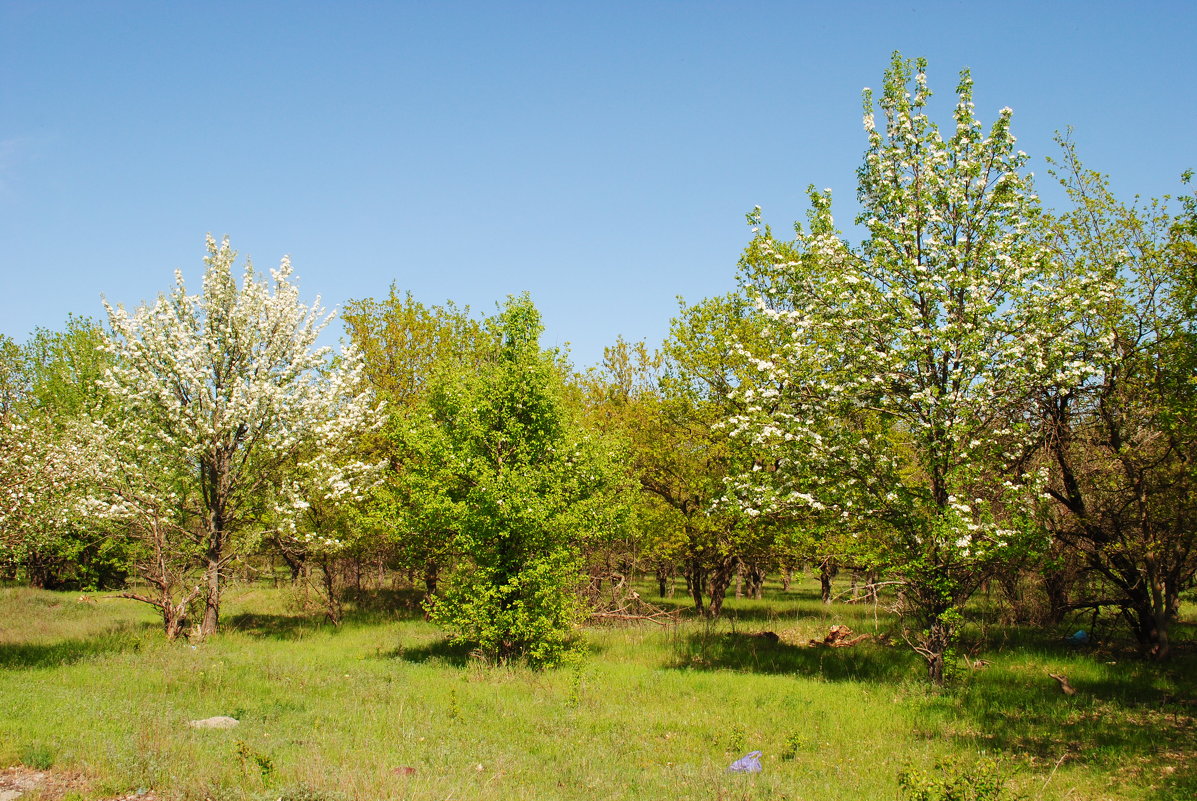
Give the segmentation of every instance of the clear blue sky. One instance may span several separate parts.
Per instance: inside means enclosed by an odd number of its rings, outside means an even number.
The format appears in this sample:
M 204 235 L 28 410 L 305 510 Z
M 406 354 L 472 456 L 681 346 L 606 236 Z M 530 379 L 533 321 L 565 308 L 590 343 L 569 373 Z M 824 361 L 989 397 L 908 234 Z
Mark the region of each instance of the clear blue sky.
M 878 85 L 892 50 L 926 58 L 941 113 L 949 112 L 958 69 L 971 67 L 982 120 L 1009 104 L 1022 148 L 1035 157 L 1044 197 L 1052 198 L 1042 166 L 1054 131 L 1071 125 L 1088 165 L 1109 173 L 1121 195 L 1176 193 L 1180 171 L 1197 165 L 1197 3 L 1061 2 L 490 2 L 141 2 L 0 0 L 0 331 L 22 342 L 35 327 L 61 328 L 69 312 L 101 316 L 100 294 L 131 307 L 170 288 L 176 267 L 198 288 L 205 233 L 225 235 L 262 270 L 290 253 L 306 300 L 320 294 L 327 306 L 386 292 L 392 282 L 432 304 L 450 298 L 486 312 L 508 294 L 529 289 L 546 319 L 546 346 L 570 342 L 576 364 L 594 364 L 617 335 L 659 342 L 681 294 L 691 301 L 732 289 L 736 260 L 749 235 L 742 215 L 758 203 L 777 229 L 802 216 L 807 183 L 835 189 L 841 222 L 849 222 L 862 149 L 860 90 Z

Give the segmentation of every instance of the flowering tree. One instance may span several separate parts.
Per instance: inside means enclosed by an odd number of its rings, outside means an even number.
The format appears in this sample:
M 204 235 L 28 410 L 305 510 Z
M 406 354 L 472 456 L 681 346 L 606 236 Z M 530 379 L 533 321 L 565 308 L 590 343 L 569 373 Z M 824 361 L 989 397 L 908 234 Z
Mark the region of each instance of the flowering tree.
M 316 339 L 328 321 L 317 303 L 308 308 L 299 301 L 287 259 L 264 282 L 247 262 L 240 287 L 232 273 L 235 255 L 226 240 L 218 244 L 209 236 L 202 294 L 188 294 L 179 273 L 173 293 L 131 313 L 107 304 L 115 362 L 102 382 L 116 403 L 116 412 L 96 422 L 92 434 L 101 445 L 97 460 L 99 491 L 92 508 L 127 523 L 148 547 L 150 575 L 154 564 L 168 565 L 171 576 L 186 572 L 177 566 L 195 558 L 204 568 L 197 595 L 204 600 L 201 634 L 212 634 L 218 627 L 222 571 L 235 553 L 234 539 L 294 528 L 313 491 L 329 502 L 353 497 L 373 468 L 362 461 L 343 458 L 358 434 L 376 424 L 377 408 L 360 384 L 361 361 L 351 352 L 332 362 L 328 348 L 316 348 Z
M 1090 602 L 1119 607 L 1143 650 L 1155 659 L 1167 659 L 1171 650 L 1169 629 L 1179 610 L 1179 594 L 1197 575 L 1197 473 L 1192 457 L 1197 443 L 1197 315 L 1192 304 L 1195 230 L 1194 197 L 1182 198 L 1187 212 L 1176 217 L 1163 202 L 1141 207 L 1119 203 L 1102 175 L 1082 167 L 1071 141 L 1063 140 L 1058 176 L 1075 205 L 1051 221 L 1048 240 L 1065 275 L 1098 271 L 1117 289 L 1105 303 L 1094 305 L 1083 318 L 1077 357 L 1093 363 L 1095 375 L 1080 384 L 1047 385 L 1037 396 L 1045 459 L 1052 469 L 1044 515 L 1054 536 L 1079 553 L 1089 570 L 1102 578 L 1102 593 Z
M 63 544 L 81 524 L 70 503 L 77 476 L 76 463 L 70 450 L 63 447 L 57 431 L 43 419 L 22 420 L 14 414 L 0 414 L 0 564 L 8 574 L 22 572 L 33 586 L 45 587 L 54 571 L 50 561 L 57 563 L 64 549 Z
M 822 525 L 885 541 L 890 567 L 902 577 L 905 608 L 921 624 L 911 643 L 927 662 L 931 680 L 940 683 L 960 608 L 995 561 L 1024 546 L 1022 532 L 1031 530 L 1019 510 L 1038 493 L 1036 477 L 1023 468 L 1032 433 L 1023 414 L 1033 389 L 1049 380 L 1074 380 L 1085 364 L 1065 362 L 1073 317 L 1091 296 L 1092 283 L 1080 280 L 1067 288 L 1051 280 L 1049 255 L 1034 235 L 1039 206 L 1023 169 L 1028 156 L 1016 149 L 1007 107 L 986 132 L 974 115 L 971 78 L 962 72 L 951 134 L 946 139 L 925 113 L 929 93 L 923 61 L 912 63 L 895 54 L 878 101 L 885 125 L 877 128 L 871 92 L 865 90 L 867 150 L 857 177 L 864 241 L 854 248 L 835 231 L 828 192 L 811 191 L 810 231 L 796 225 L 797 239 L 786 243 L 759 229 L 742 262 L 742 279 L 766 317 L 766 349 L 746 348 L 763 378 L 761 391 L 748 391 L 746 412 L 731 419 L 737 434 L 774 455 L 767 469 L 747 473 L 731 484 L 747 512 L 778 515 L 794 508 L 817 514 Z
M 77 505 L 86 471 L 86 454 L 78 449 L 72 435 L 78 421 L 96 413 L 102 396 L 95 383 L 109 364 L 103 332 L 94 320 L 71 316 L 63 332 L 38 329 L 22 347 L 5 338 L 0 341 L 0 532 L 0 561 L 6 562 L 34 586 L 55 588 L 74 587 L 85 589 L 119 585 L 126 575 L 122 548 L 98 522 L 80 515 Z

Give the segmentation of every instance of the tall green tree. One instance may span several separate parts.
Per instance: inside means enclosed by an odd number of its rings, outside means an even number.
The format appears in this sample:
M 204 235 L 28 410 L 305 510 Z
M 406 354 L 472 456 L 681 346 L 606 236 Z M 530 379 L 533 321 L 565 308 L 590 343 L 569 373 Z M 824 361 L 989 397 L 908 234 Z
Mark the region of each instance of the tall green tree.
M 810 227 L 788 243 L 760 230 L 744 257 L 742 279 L 767 317 L 766 347 L 754 353 L 754 364 L 770 388 L 768 398 L 753 394 L 744 413 L 731 420 L 739 437 L 774 454 L 770 469 L 747 472 L 733 485 L 746 514 L 772 515 L 800 506 L 856 536 L 883 536 L 890 568 L 902 578 L 907 617 L 916 623 L 911 643 L 926 660 L 930 680 L 941 683 L 961 608 L 995 563 L 1027 546 L 1024 535 L 1032 530 L 1019 511 L 1035 500 L 1040 490 L 1022 461 L 1033 433 L 1015 411 L 1025 409 L 1034 390 L 1049 381 L 1074 378 L 1088 368 L 1069 361 L 1076 317 L 1094 293 L 1088 281 L 1064 286 L 1052 275 L 1050 255 L 1034 235 L 1041 212 L 1025 171 L 1027 156 L 1016 148 L 1007 107 L 987 130 L 974 115 L 970 74 L 961 73 L 952 127 L 945 136 L 929 117 L 925 65 L 895 55 L 876 103 L 883 120 L 877 124 L 873 93 L 865 91 L 867 150 L 857 178 L 864 240 L 854 247 L 835 230 L 829 193 L 811 190 Z
M 436 374 L 456 375 L 475 372 L 494 352 L 496 334 L 470 313 L 469 307 L 458 307 L 450 301 L 442 306 L 424 304 L 393 286 L 383 299 L 368 298 L 350 301 L 343 316 L 353 345 L 363 354 L 363 375 L 386 405 L 387 423 L 369 446 L 386 467 L 358 521 L 366 539 L 395 566 L 422 574 L 427 602 L 436 594 L 441 576 L 453 558 L 455 528 L 434 460 L 407 436 L 410 429 L 420 427 L 427 412 L 426 400 Z
M 436 376 L 427 398 L 426 415 L 414 417 L 407 432 L 411 449 L 421 454 L 418 466 L 437 479 L 445 524 L 453 527 L 457 565 L 431 610 L 433 618 L 451 629 L 455 640 L 475 644 L 486 657 L 498 660 L 524 658 L 537 665 L 553 665 L 570 654 L 575 626 L 585 612 L 579 597 L 581 548 L 587 537 L 598 535 L 608 518 L 616 455 L 603 449 L 603 441 L 580 428 L 564 403 L 563 370 L 554 353 L 540 349 L 541 319 L 528 295 L 510 299 L 493 322 L 497 346 L 476 371 L 442 371 Z
M 642 487 L 673 508 L 683 521 L 682 557 L 696 611 L 718 617 L 728 589 L 742 561 L 762 557 L 771 529 L 762 520 L 744 513 L 738 505 L 717 503 L 726 491 L 726 479 L 753 464 L 750 449 L 730 436 L 724 420 L 742 408 L 742 396 L 756 377 L 748 372 L 743 343 L 752 343 L 760 327 L 755 310 L 745 295 L 733 293 L 681 306 L 662 349 L 666 361 L 659 385 L 660 401 L 654 424 L 658 429 L 641 438 L 645 443 L 641 476 Z

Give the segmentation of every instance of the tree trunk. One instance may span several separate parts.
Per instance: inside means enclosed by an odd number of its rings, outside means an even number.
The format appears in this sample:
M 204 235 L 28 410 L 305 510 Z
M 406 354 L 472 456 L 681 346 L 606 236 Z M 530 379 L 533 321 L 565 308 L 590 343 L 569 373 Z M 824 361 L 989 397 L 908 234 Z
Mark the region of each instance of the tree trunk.
M 184 629 L 187 623 L 185 608 L 181 608 L 166 601 L 160 608 L 163 617 L 164 631 L 166 637 L 168 641 L 174 641 Z
M 1170 625 L 1179 621 L 1179 590 L 1175 583 L 1169 583 L 1165 589 L 1165 614 L 1167 622 Z
M 206 590 L 205 607 L 200 629 L 201 636 L 208 636 L 217 632 L 219 621 L 220 596 L 222 589 L 220 578 L 220 548 L 213 546 L 208 549 L 206 556 L 206 567 L 204 577 L 204 583 Z
M 219 612 L 222 588 L 220 575 L 228 533 L 226 529 L 227 521 L 226 515 L 230 489 L 230 469 L 231 451 L 224 451 L 217 456 L 214 461 L 203 463 L 201 469 L 204 499 L 208 510 L 205 535 L 206 539 L 204 584 L 206 595 L 204 612 L 200 628 L 200 635 L 206 637 L 217 632 L 219 621 Z
M 694 608 L 697 613 L 704 616 L 708 615 L 704 594 L 705 574 L 697 559 L 691 562 L 687 575 L 687 585 L 694 603 Z
M 820 564 L 820 575 L 821 599 L 824 604 L 831 604 L 832 600 L 832 585 L 831 581 L 832 577 L 830 559 L 824 559 Z
M 434 559 L 430 559 L 425 562 L 423 579 L 425 588 L 425 593 L 424 602 L 431 603 L 437 592 L 439 580 L 440 565 Z
M 1170 629 L 1167 595 L 1162 581 L 1157 579 L 1151 582 L 1151 640 L 1149 654 L 1155 661 L 1165 661 L 1171 656 Z
M 931 683 L 938 686 L 943 686 L 945 679 L 945 660 L 951 640 L 952 632 L 949 624 L 938 617 L 931 623 L 928 634 L 924 636 L 922 654 L 928 663 L 928 678 Z
M 763 600 L 763 587 L 766 576 L 765 572 L 760 565 L 756 563 L 749 564 L 748 572 L 750 592 L 750 596 L 756 600 Z
M 1128 598 L 1121 610 L 1121 615 L 1130 627 L 1143 654 L 1155 661 L 1165 661 L 1171 657 L 1170 628 L 1167 605 L 1167 593 L 1156 582 L 1150 581 L 1146 587 L 1141 583 L 1134 585 L 1132 589 L 1127 591 Z
M 321 568 L 322 587 L 325 603 L 325 613 L 331 623 L 335 626 L 340 626 L 343 616 L 343 608 L 336 584 L 336 573 L 337 565 L 334 559 L 322 558 L 319 563 Z
M 736 572 L 739 560 L 735 557 L 723 558 L 710 575 L 710 602 L 708 611 L 709 617 L 714 618 L 719 617 L 729 587 Z
M 1027 609 L 1021 584 L 1021 576 L 1015 572 L 1003 572 L 998 578 L 1003 593 L 1009 605 L 1010 613 L 1010 623 L 1023 624 L 1030 622 L 1030 616 Z
M 1049 625 L 1058 625 L 1063 621 L 1069 607 L 1068 586 L 1068 579 L 1065 571 L 1049 568 L 1044 573 L 1042 586 L 1047 600 L 1047 607 L 1044 615 L 1044 619 L 1039 622 Z

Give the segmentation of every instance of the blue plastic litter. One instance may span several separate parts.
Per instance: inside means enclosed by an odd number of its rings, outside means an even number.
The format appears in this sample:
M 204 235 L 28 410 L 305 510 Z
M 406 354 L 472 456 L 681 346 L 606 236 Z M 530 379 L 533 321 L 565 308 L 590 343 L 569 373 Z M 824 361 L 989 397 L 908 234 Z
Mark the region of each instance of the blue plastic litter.
M 762 765 L 760 761 L 761 751 L 753 751 L 733 763 L 728 769 L 729 772 L 733 772 L 754 773 L 762 771 Z
M 1086 644 L 1090 642 L 1090 637 L 1088 633 L 1082 629 L 1075 632 L 1069 639 L 1073 644 Z

